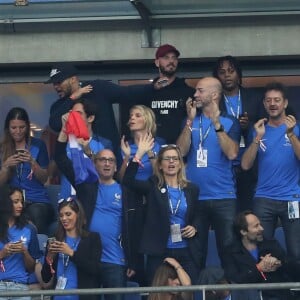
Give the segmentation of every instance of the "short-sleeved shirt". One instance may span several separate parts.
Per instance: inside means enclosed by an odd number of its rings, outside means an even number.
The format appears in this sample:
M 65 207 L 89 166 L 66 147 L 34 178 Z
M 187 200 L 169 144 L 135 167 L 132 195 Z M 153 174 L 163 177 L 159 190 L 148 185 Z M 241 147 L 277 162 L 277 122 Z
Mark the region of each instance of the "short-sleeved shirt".
M 43 184 L 34 176 L 34 172 L 30 177 L 31 169 L 31 165 L 28 161 L 24 163 L 19 163 L 16 167 L 12 178 L 10 179 L 9 184 L 12 186 L 18 187 L 25 191 L 25 197 L 27 201 L 43 203 L 50 203 L 47 193 L 46 189 Z M 46 169 L 49 163 L 49 159 L 47 149 L 45 143 L 40 139 L 32 137 L 29 145 L 25 146 L 30 152 L 33 159 L 39 164 L 41 168 Z
M 200 190 L 200 200 L 223 199 L 227 199 L 236 198 L 235 180 L 232 169 L 232 161 L 228 159 L 222 150 L 218 140 L 217 134 L 210 119 L 202 114 L 193 120 L 191 142 L 190 150 L 187 157 L 187 164 L 186 171 L 188 179 L 197 184 Z M 232 140 L 239 144 L 240 136 L 240 127 L 238 121 L 233 117 L 223 113 L 220 117 L 220 123 L 224 126 L 224 130 Z M 197 150 L 199 150 L 200 140 L 200 126 L 202 126 L 202 148 L 207 150 L 207 167 L 197 167 Z
M 122 221 L 123 212 L 122 207 L 122 193 L 120 185 L 116 182 L 110 185 L 99 184 L 98 193 L 96 204 L 90 225 L 89 230 L 100 234 L 103 249 L 102 252 L 101 262 L 111 263 L 121 265 L 125 265 L 125 256 L 124 251 L 121 245 Z
M 27 248 L 29 253 L 34 259 L 38 259 L 41 255 L 39 248 L 37 236 L 36 231 L 32 225 L 28 224 L 22 228 L 18 228 L 14 225 L 8 229 L 8 241 L 0 241 L 0 251 L 4 248 L 5 244 L 9 242 L 16 242 L 21 240 L 26 248 Z M 9 280 L 24 284 L 27 284 L 29 275 L 26 270 L 23 255 L 22 253 L 17 253 L 3 258 L 2 261 L 6 272 L 0 272 L 0 280 Z
M 284 124 L 277 127 L 273 127 L 267 124 L 265 127 L 265 133 L 262 140 L 267 149 L 264 152 L 259 146 L 258 153 L 258 179 L 255 197 L 264 197 L 277 200 L 300 201 L 299 170 L 299 160 L 296 156 L 291 143 L 286 133 L 286 125 Z M 299 139 L 299 126 L 294 127 L 294 133 Z M 256 136 L 254 130 L 252 132 L 252 137 Z

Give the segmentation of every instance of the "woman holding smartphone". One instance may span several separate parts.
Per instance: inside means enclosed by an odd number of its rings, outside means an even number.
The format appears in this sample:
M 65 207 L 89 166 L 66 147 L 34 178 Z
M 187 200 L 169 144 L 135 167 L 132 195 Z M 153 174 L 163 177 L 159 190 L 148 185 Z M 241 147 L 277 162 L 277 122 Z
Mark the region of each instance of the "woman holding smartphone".
M 41 273 L 43 281 L 48 283 L 54 276 L 55 288 L 63 290 L 68 289 L 98 288 L 98 280 L 102 247 L 99 234 L 86 231 L 85 226 L 86 222 L 83 209 L 78 201 L 73 198 L 69 197 L 70 198 L 58 200 L 59 222 L 55 238 L 48 239 L 46 256 Z M 88 295 L 84 296 L 72 295 L 55 296 L 53 300 L 70 300 L 97 299 L 98 295 Z
M 14 107 L 7 114 L 4 125 L 4 133 L 3 138 L 0 144 L 0 162 L 1 166 L 0 173 L 0 184 L 7 183 L 12 186 L 16 186 L 23 190 L 24 197 L 26 201 L 26 213 L 31 221 L 36 225 L 39 233 L 47 233 L 48 227 L 52 221 L 53 215 L 53 210 L 44 185 L 48 177 L 48 173 L 47 169 L 49 160 L 46 146 L 42 140 L 30 136 L 30 122 L 27 112 L 22 108 L 18 107 Z
M 9 188 L 5 186 L 2 186 L 0 192 L 0 291 L 17 290 L 28 290 L 28 273 L 33 272 L 35 265 L 35 260 L 39 258 L 40 254 L 38 241 L 36 231 L 34 227 L 26 221 L 23 210 L 24 204 L 23 196 L 21 190 L 17 188 Z M 15 297 L 14 299 L 30 300 L 30 297 Z M 7 298 L 1 297 L 1 299 L 9 299 Z

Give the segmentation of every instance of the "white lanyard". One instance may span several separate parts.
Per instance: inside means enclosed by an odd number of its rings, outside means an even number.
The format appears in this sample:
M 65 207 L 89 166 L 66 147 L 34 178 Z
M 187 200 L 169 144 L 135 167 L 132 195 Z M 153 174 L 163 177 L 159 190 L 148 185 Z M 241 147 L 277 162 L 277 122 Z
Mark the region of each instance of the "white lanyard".
M 69 264 L 70 256 L 68 255 L 64 255 L 66 254 L 62 253 L 63 270 L 63 277 L 64 277 Z M 75 240 L 72 247 L 70 248 L 73 250 L 75 250 L 76 249 L 78 245 L 80 240 L 78 239 L 76 240 Z M 65 259 L 66 256 L 66 261 Z
M 227 105 L 228 105 L 231 112 L 232 116 L 238 119 L 240 115 L 241 104 L 240 95 L 240 91 L 239 89 L 238 98 L 238 103 L 236 115 L 234 112 L 233 107 L 229 101 L 226 95 L 224 94 L 225 101 Z
M 199 148 L 202 148 L 204 142 L 206 138 L 207 138 L 211 128 L 212 123 L 210 122 L 209 126 L 206 131 L 203 137 L 203 133 L 202 118 L 202 114 L 199 119 L 199 135 L 200 141 Z
M 171 197 L 169 191 L 169 186 L 167 185 L 168 194 L 169 202 L 170 210 L 172 215 L 176 215 L 177 212 L 179 208 L 181 201 L 182 196 L 182 192 L 179 186 L 179 188 L 178 188 L 180 193 L 179 198 L 176 205 L 175 210 L 174 209 L 172 204 Z

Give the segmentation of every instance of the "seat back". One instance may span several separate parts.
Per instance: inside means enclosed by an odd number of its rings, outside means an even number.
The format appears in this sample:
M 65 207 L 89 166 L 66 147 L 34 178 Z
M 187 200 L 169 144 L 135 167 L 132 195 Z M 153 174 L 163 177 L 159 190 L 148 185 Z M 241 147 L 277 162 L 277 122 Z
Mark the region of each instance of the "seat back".
M 42 251 L 43 255 L 45 255 L 46 247 L 47 243 L 48 235 L 44 234 L 37 234 L 39 245 L 40 250 Z
M 278 226 L 275 230 L 274 236 L 275 238 L 280 244 L 283 248 L 285 250 L 287 249 L 286 246 L 285 236 L 282 226 Z
M 55 220 L 57 220 L 58 213 L 57 212 L 57 205 L 59 197 L 60 189 L 60 185 L 55 185 L 49 184 L 51 185 L 47 185 L 46 187 L 48 195 L 49 198 L 52 206 L 53 207 L 55 216 Z
M 124 300 L 141 300 L 141 295 L 138 293 L 132 293 L 128 294 L 124 294 Z M 127 281 L 127 287 L 139 287 L 139 284 L 136 282 L 131 281 Z
M 215 232 L 214 230 L 209 230 L 208 241 L 208 246 L 206 262 L 206 266 L 221 266 L 221 264 L 217 249 L 216 241 Z

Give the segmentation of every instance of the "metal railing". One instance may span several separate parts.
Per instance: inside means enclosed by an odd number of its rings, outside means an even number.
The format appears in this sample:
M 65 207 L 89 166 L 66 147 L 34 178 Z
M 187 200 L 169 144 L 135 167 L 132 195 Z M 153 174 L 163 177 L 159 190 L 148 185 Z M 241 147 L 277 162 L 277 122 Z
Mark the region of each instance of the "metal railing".
M 139 294 L 144 295 L 153 292 L 201 292 L 202 294 L 203 300 L 205 300 L 205 292 L 215 290 L 256 290 L 285 289 L 300 290 L 300 282 L 290 282 L 286 283 L 273 283 L 251 284 L 227 284 L 205 285 L 180 286 L 174 287 L 166 286 L 168 287 L 142 287 L 108 288 L 86 289 L 57 290 L 40 290 L 18 291 L 1 291 L 1 297 L 26 296 L 40 296 L 42 300 L 44 299 L 44 296 L 65 295 L 86 295 L 119 294 Z

